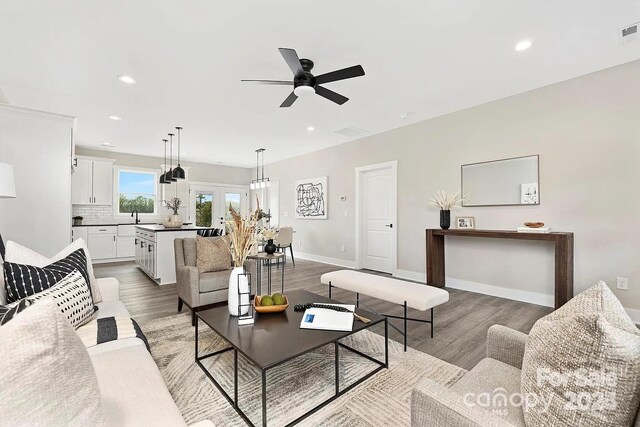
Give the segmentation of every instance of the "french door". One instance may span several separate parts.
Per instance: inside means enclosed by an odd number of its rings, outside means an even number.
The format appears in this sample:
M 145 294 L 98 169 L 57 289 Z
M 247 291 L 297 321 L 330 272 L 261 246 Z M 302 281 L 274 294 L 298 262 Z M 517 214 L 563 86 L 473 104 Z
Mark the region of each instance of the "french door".
M 235 210 L 244 215 L 246 212 L 248 188 L 242 187 L 227 187 L 207 185 L 190 185 L 190 212 L 189 220 L 197 226 L 225 229 L 225 222 L 231 219 L 231 215 L 229 211 L 229 205 L 233 206 Z

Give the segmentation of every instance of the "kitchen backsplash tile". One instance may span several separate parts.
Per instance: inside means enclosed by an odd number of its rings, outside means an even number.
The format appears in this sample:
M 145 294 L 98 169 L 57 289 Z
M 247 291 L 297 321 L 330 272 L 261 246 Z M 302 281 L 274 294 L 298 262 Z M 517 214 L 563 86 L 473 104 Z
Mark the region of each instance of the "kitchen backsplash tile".
M 132 223 L 134 219 L 127 215 L 120 216 L 118 215 L 114 215 L 113 206 L 87 205 L 72 205 L 72 216 L 82 216 L 84 225 L 111 223 Z M 150 216 L 143 216 L 140 218 L 142 222 L 156 222 L 161 223 L 164 218 L 173 213 L 167 210 L 165 213 L 163 208 L 160 215 Z M 185 222 L 187 220 L 186 207 L 179 210 Z

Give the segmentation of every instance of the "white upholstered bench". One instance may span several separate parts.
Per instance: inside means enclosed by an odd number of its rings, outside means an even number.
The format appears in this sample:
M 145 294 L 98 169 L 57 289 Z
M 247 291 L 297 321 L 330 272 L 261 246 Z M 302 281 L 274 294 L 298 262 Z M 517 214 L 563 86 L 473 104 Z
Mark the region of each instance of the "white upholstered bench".
M 407 320 L 431 324 L 431 335 L 433 339 L 433 308 L 449 300 L 449 293 L 443 289 L 393 278 L 369 274 L 352 270 L 340 270 L 322 274 L 321 283 L 329 286 L 329 298 L 331 298 L 331 289 L 335 287 L 356 293 L 356 307 L 360 306 L 360 294 L 402 305 L 404 309 L 403 316 L 385 315 L 384 316 L 403 320 L 404 324 L 403 331 L 391 324 L 390 325 L 404 336 L 404 351 L 407 347 Z M 408 308 L 424 311 L 430 310 L 431 314 L 430 321 L 406 317 Z

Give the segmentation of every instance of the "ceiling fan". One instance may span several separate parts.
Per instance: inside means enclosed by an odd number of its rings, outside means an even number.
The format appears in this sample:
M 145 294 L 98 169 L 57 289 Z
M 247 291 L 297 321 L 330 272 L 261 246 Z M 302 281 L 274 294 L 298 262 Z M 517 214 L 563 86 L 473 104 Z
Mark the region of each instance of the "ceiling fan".
M 300 59 L 294 49 L 284 48 L 279 48 L 279 50 L 294 75 L 293 81 L 265 80 L 240 80 L 243 82 L 272 85 L 293 85 L 293 91 L 279 107 L 289 107 L 295 102 L 298 97 L 310 95 L 314 93 L 323 97 L 340 105 L 344 104 L 350 99 L 319 85 L 327 83 L 362 76 L 365 74 L 364 70 L 361 65 L 354 66 L 316 76 L 310 73 L 314 66 L 313 60 L 305 59 Z

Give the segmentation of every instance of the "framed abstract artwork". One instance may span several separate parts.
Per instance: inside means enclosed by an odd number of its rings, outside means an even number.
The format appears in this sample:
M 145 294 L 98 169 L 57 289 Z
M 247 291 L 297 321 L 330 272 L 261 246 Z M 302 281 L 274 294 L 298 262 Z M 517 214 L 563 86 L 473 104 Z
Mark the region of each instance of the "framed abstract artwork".
M 299 180 L 295 182 L 295 219 L 327 219 L 327 176 Z

